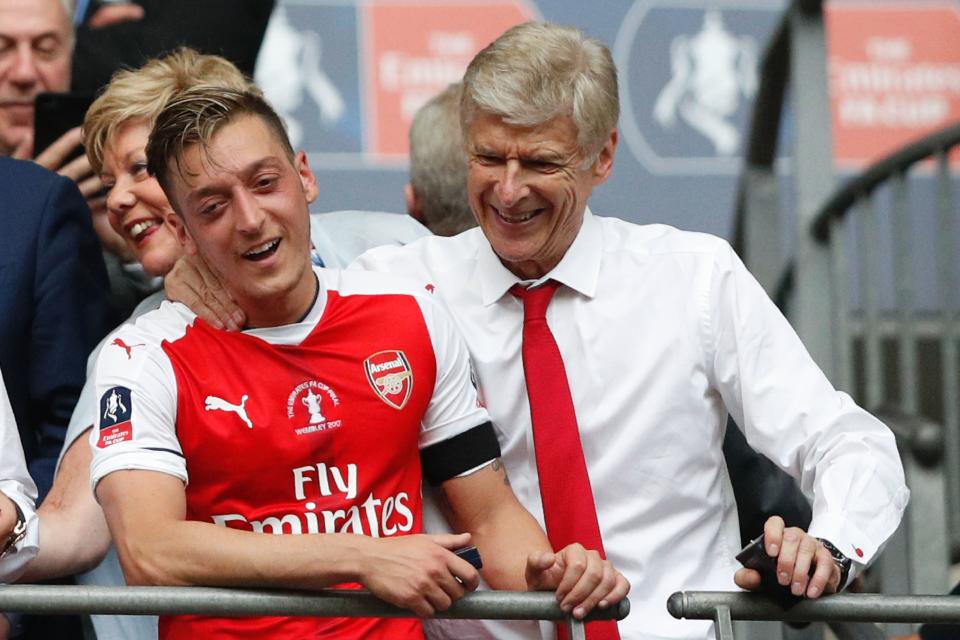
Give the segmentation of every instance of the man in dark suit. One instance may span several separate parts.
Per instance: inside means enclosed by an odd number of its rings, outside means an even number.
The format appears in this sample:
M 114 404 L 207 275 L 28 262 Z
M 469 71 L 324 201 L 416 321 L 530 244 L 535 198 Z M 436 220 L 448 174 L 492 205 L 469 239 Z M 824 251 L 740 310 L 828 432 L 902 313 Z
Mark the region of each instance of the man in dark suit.
M 4 230 L 0 237 L 0 365 L 22 441 L 29 470 L 37 484 L 41 499 L 49 488 L 68 422 L 85 378 L 85 362 L 90 351 L 115 323 L 108 309 L 108 288 L 100 246 L 91 224 L 89 211 L 74 182 L 29 162 L 0 157 L 0 224 Z

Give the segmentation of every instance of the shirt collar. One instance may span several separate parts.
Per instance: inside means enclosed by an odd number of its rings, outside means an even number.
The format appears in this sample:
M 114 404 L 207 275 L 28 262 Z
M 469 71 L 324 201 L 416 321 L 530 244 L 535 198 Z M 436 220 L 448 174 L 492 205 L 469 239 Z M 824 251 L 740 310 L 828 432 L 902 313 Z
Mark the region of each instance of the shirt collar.
M 588 297 L 594 297 L 598 285 L 601 257 L 601 226 L 587 206 L 580 230 L 567 252 L 556 267 L 532 284 L 539 284 L 549 279 L 555 280 Z M 492 305 L 505 295 L 512 286 L 522 280 L 507 269 L 501 262 L 486 239 L 482 238 L 478 254 L 479 274 L 482 302 L 484 306 Z M 483 235 L 478 228 L 474 232 Z

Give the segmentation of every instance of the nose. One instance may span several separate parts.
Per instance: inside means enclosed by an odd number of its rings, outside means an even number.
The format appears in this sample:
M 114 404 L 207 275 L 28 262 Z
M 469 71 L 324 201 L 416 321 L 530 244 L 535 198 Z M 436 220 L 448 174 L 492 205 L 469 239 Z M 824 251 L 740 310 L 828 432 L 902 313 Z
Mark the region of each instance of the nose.
M 513 206 L 531 193 L 526 183 L 521 163 L 515 159 L 510 159 L 505 162 L 502 176 L 495 186 L 495 194 L 503 206 L 508 207 Z
M 29 43 L 23 43 L 23 46 L 18 46 L 15 52 L 10 71 L 8 76 L 11 82 L 23 86 L 29 86 L 38 82 L 39 76 L 34 53 L 30 47 Z
M 130 185 L 123 181 L 118 181 L 109 190 L 107 194 L 106 203 L 110 224 L 118 233 L 122 233 L 122 229 L 123 219 L 126 214 L 137 202 L 137 198 Z
M 234 191 L 233 198 L 233 202 L 236 213 L 236 226 L 237 230 L 244 234 L 255 235 L 261 231 L 265 217 L 264 213 L 254 198 L 244 188 L 238 188 Z

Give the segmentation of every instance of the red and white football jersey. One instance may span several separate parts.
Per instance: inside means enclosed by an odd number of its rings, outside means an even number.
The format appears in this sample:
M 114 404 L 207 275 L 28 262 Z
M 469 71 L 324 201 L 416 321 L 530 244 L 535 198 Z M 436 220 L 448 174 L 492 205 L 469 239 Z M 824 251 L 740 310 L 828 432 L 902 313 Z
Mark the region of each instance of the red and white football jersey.
M 252 532 L 272 534 L 309 534 L 345 532 L 381 537 L 418 533 L 421 529 L 421 467 L 417 450 L 448 439 L 489 420 L 471 384 L 467 351 L 448 317 L 426 292 L 418 292 L 383 274 L 317 269 L 320 284 L 317 300 L 301 323 L 234 333 L 213 329 L 181 304 L 168 303 L 121 329 L 101 353 L 95 374 L 100 402 L 99 428 L 93 430 L 92 483 L 119 469 L 145 469 L 174 475 L 186 482 L 187 519 Z M 161 619 L 161 638 L 227 637 L 330 638 L 421 637 L 418 620 L 290 618 L 221 618 L 185 616 Z

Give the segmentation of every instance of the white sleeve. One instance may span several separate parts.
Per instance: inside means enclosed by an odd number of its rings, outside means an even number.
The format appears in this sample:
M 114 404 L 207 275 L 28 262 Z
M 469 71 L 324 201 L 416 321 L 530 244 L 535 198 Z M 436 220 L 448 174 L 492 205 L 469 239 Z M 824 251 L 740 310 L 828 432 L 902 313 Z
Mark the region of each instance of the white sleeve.
M 455 436 L 490 420 L 486 410 L 480 403 L 475 385 L 467 347 L 442 303 L 431 297 L 417 296 L 432 342 L 436 358 L 436 380 L 433 395 L 423 418 L 419 445 L 421 449 Z
M 39 521 L 35 509 L 37 490 L 33 480 L 28 474 L 19 433 L 3 381 L 0 374 L 0 491 L 19 506 L 24 515 L 27 529 L 25 538 L 16 545 L 16 549 L 0 560 L 0 582 L 10 582 L 16 579 L 25 569 L 28 562 L 37 555 L 39 543 Z
M 842 392 L 835 389 L 809 355 L 796 333 L 729 246 L 725 244 L 715 255 L 711 280 L 703 303 L 704 333 L 712 362 L 705 363 L 731 414 L 743 430 L 749 444 L 797 479 L 804 494 L 813 498 L 813 518 L 808 533 L 831 541 L 860 568 L 870 563 L 898 526 L 909 497 L 893 432 Z
M 176 380 L 169 358 L 159 345 L 132 326 L 126 326 L 114 335 L 128 345 L 136 345 L 128 352 L 121 348 L 104 348 L 98 359 L 95 372 L 96 397 L 100 399 L 97 406 L 96 425 L 91 434 L 90 441 L 93 457 L 91 464 L 91 480 L 94 490 L 100 479 L 115 471 L 127 469 L 151 470 L 169 474 L 187 482 L 186 464 L 176 434 L 177 399 Z

